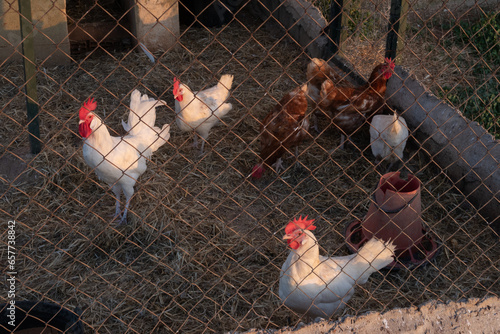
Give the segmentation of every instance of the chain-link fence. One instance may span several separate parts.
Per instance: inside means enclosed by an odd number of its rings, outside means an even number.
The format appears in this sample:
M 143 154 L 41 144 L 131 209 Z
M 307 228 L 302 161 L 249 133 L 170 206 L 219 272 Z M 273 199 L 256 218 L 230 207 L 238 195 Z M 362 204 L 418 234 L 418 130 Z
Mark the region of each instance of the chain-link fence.
M 500 107 L 498 63 L 500 22 L 497 2 L 428 1 L 342 1 L 333 12 L 330 1 L 200 1 L 193 5 L 164 1 L 164 10 L 151 10 L 148 2 L 66 0 L 44 4 L 31 0 L 35 40 L 35 54 L 66 58 L 60 64 L 40 59 L 36 62 L 36 101 L 31 100 L 29 71 L 26 79 L 19 59 L 29 35 L 17 37 L 19 21 L 8 28 L 8 21 L 25 9 L 12 2 L 2 0 L 0 18 L 9 31 L 1 37 L 4 49 L 12 52 L 2 60 L 0 74 L 0 175 L 2 262 L 4 315 L 12 301 L 34 301 L 23 308 L 43 308 L 36 316 L 50 327 L 56 327 L 54 314 L 62 315 L 64 311 L 41 303 L 57 304 L 70 311 L 69 324 L 76 313 L 85 332 L 114 333 L 212 332 L 293 326 L 311 316 L 280 300 L 280 270 L 292 250 L 283 239 L 286 223 L 302 215 L 315 219 L 315 235 L 321 256 L 345 256 L 383 226 L 371 231 L 362 223 L 377 201 L 378 183 L 389 168 L 387 161 L 377 162 L 370 145 L 369 116 L 355 133 L 346 133 L 322 104 L 309 101 L 305 117 L 311 119 L 309 130 L 297 147 L 289 146 L 282 155 L 283 169 L 277 172 L 269 166 L 258 180 L 250 175 L 260 160 L 262 121 L 285 95 L 308 82 L 307 69 L 313 57 L 329 59 L 336 73 L 344 77 L 342 87 L 363 87 L 363 94 L 375 94 L 366 82 L 375 66 L 385 61 L 391 6 L 401 6 L 394 30 L 398 39 L 397 62 L 425 85 L 422 94 L 415 96 L 415 84 L 397 66 L 384 95 L 392 109 L 407 120 L 409 135 L 402 160 L 389 169 L 416 176 L 420 207 L 411 198 L 400 204 L 418 214 L 417 249 L 412 252 L 395 251 L 404 265 L 375 272 L 365 284 L 356 284 L 353 296 L 336 315 L 358 314 L 420 304 L 430 300 L 446 301 L 500 294 L 498 235 L 494 223 L 499 196 L 498 142 L 469 122 L 440 131 L 462 114 L 446 113 L 420 99 L 432 94 L 455 107 L 498 138 Z M 112 137 L 127 135 L 119 121 L 127 121 L 134 89 L 166 102 L 156 107 L 156 127 L 170 124 L 170 139 L 151 155 L 135 153 L 128 159 L 123 141 L 143 151 L 134 139 L 85 141 L 100 152 L 84 153 L 81 130 L 91 106 L 78 111 L 91 96 L 98 103 L 94 113 L 104 123 L 96 132 L 106 128 Z M 195 91 L 212 88 L 225 73 L 234 76 L 228 100 L 232 107 L 209 132 L 202 152 L 192 146 L 193 131 L 183 132 L 176 120 L 174 77 Z M 148 169 L 130 176 L 135 183 L 126 221 L 119 223 L 126 203 L 124 197 L 115 217 L 116 192 L 127 175 L 109 181 L 108 174 L 127 164 L 134 171 L 144 161 Z M 56 42 L 50 22 L 40 23 L 54 11 L 65 17 L 68 35 Z M 154 17 L 156 25 L 136 40 L 137 8 Z M 160 27 L 166 36 L 176 35 L 171 46 L 156 50 L 145 42 Z M 30 154 L 29 128 L 39 119 L 41 150 L 37 155 Z M 179 9 L 180 30 L 162 23 L 168 11 Z M 339 112 L 367 98 L 349 96 L 335 108 Z M 15 322 L 1 325 L 7 331 L 18 325 L 22 316 L 18 308 Z M 26 102 L 36 105 L 34 117 L 26 117 Z M 309 266 L 313 279 L 330 276 Z M 342 16 L 334 38 L 333 14 Z M 37 45 L 38 36 L 44 36 L 52 43 Z M 351 269 L 341 283 L 357 278 Z M 412 239 L 411 233 L 404 229 L 397 234 Z M 468 135 L 462 147 L 454 139 Z M 341 134 L 350 135 L 340 149 Z M 417 107 L 428 112 L 420 119 Z M 291 134 L 301 123 L 285 129 Z M 404 107 L 407 96 L 416 99 Z M 479 143 L 485 152 L 474 148 Z

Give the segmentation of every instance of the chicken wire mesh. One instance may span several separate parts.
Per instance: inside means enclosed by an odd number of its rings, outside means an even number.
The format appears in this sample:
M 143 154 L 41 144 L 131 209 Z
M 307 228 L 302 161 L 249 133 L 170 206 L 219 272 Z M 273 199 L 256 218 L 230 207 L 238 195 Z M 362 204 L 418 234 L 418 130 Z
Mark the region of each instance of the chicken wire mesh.
M 15 290 L 15 300 L 55 303 L 78 314 L 85 332 L 113 333 L 214 332 L 293 326 L 310 318 L 279 301 L 279 272 L 290 251 L 283 239 L 286 223 L 301 215 L 316 219 L 314 232 L 322 255 L 339 256 L 351 254 L 346 245 L 345 226 L 366 216 L 378 183 L 388 164 L 376 162 L 371 150 L 367 123 L 339 149 L 341 132 L 321 113 L 317 116 L 318 132 L 311 127 L 294 158 L 292 147 L 283 155 L 284 171 L 267 170 L 261 179 L 251 179 L 252 167 L 259 161 L 261 122 L 284 95 L 307 82 L 306 69 L 312 58 L 308 46 L 291 33 L 280 11 L 292 3 L 303 9 L 302 18 L 318 19 L 305 1 L 209 1 L 195 6 L 179 3 L 181 31 L 173 47 L 154 52 L 154 64 L 132 36 L 129 14 L 145 3 L 67 1 L 65 14 L 71 30 L 96 22 L 99 39 L 72 40 L 69 65 L 50 65 L 38 61 L 36 74 L 42 149 L 36 156 L 29 153 L 25 84 L 22 65 L 13 59 L 20 54 L 19 43 L 1 37 L 16 50 L 1 63 L 1 129 L 0 186 L 3 273 L 6 291 Z M 498 235 L 470 200 L 458 181 L 436 163 L 437 155 L 427 148 L 412 126 L 402 162 L 393 170 L 409 171 L 421 181 L 421 214 L 424 229 L 433 234 L 439 253 L 424 266 L 384 270 L 373 274 L 365 284 L 355 286 L 356 292 L 336 317 L 417 305 L 430 300 L 446 301 L 500 294 Z M 496 3 L 472 4 L 451 1 L 441 4 L 408 1 L 406 33 L 398 32 L 403 43 L 397 63 L 408 68 L 429 90 L 480 123 L 498 139 L 499 113 L 498 36 L 500 23 Z M 170 124 L 170 139 L 147 159 L 147 170 L 137 179 L 126 225 L 113 220 L 116 195 L 84 161 L 77 111 L 90 96 L 98 102 L 96 113 L 113 136 L 126 135 L 119 122 L 127 119 L 133 89 L 166 102 L 157 108 L 156 126 Z M 390 1 L 344 2 L 344 37 L 338 53 L 365 80 L 384 57 Z M 192 146 L 192 132 L 182 132 L 177 125 L 173 95 L 174 76 L 196 91 L 214 86 L 223 74 L 235 75 L 228 100 L 233 107 L 210 132 L 203 154 Z M 330 1 L 311 2 L 330 22 Z M 2 18 L 18 10 L 14 4 L 4 1 Z M 13 296 L 6 292 L 0 298 L 8 304 Z M 36 34 L 48 33 L 35 24 Z M 499 162 L 487 177 L 495 177 Z M 310 102 L 307 115 L 312 117 L 313 106 Z M 120 30 L 118 37 L 106 32 Z

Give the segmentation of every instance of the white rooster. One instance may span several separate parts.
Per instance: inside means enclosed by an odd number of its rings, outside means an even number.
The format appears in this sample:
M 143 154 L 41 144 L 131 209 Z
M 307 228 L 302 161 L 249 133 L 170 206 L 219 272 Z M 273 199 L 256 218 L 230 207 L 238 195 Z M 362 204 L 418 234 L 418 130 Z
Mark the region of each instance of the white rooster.
M 198 147 L 197 137 L 196 133 L 202 137 L 201 154 L 203 154 L 204 146 L 206 140 L 212 127 L 218 123 L 220 119 L 232 109 L 232 103 L 225 103 L 229 95 L 233 80 L 233 75 L 223 75 L 220 79 L 217 85 L 199 92 L 192 92 L 188 86 L 182 83 L 175 77 L 174 82 L 173 94 L 175 99 L 175 111 L 177 115 L 176 122 L 180 129 L 185 132 L 194 131 L 194 146 Z
M 370 124 L 371 149 L 373 154 L 377 160 L 377 163 L 386 159 L 390 164 L 386 170 L 390 170 L 395 162 L 399 160 L 403 161 L 403 153 L 409 134 L 408 128 L 405 119 L 395 113 L 392 115 L 375 115 Z
M 110 186 L 116 197 L 116 206 L 115 217 L 119 217 L 121 212 L 120 198 L 123 191 L 126 198 L 125 208 L 121 217 L 120 224 L 126 222 L 130 200 L 134 193 L 134 186 L 137 180 L 147 169 L 146 160 L 170 138 L 170 127 L 167 123 L 160 129 L 154 125 L 156 118 L 156 106 L 166 102 L 150 98 L 145 94 L 141 96 L 139 90 L 134 90 L 131 95 L 130 110 L 128 123 L 121 122 L 128 134 L 122 137 L 111 136 L 106 126 L 94 112 L 98 104 L 92 99 L 87 100 L 79 111 L 79 133 L 84 138 L 83 155 L 86 162 L 96 173 L 99 178 Z
M 297 312 L 313 317 L 329 318 L 336 312 L 342 309 L 353 295 L 355 285 L 366 283 L 370 275 L 390 264 L 393 260 L 395 246 L 391 243 L 385 243 L 379 239 L 373 238 L 366 243 L 356 254 L 346 256 L 329 258 L 320 255 L 317 240 L 311 231 L 317 228 L 312 221 L 301 217 L 291 222 L 286 226 L 284 238 L 292 249 L 281 269 L 279 287 L 279 295 L 284 304 Z

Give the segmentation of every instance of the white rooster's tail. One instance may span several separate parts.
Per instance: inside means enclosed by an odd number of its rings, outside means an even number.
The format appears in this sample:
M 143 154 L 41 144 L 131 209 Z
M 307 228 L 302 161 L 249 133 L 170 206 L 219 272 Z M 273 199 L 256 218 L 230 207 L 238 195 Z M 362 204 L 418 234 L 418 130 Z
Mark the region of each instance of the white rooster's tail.
M 126 124 L 122 119 L 122 126 L 131 136 L 135 136 L 146 130 L 153 130 L 156 118 L 156 105 L 167 104 L 161 100 L 157 100 L 153 98 L 149 98 L 147 94 L 142 95 L 137 89 L 132 92 L 131 96 L 129 117 Z M 161 131 L 159 128 L 157 132 Z
M 229 92 L 232 86 L 234 76 L 233 75 L 225 74 L 226 75 L 222 75 L 219 81 L 217 86 L 217 90 L 220 92 L 221 102 L 225 101 L 229 96 Z
M 400 132 L 401 130 L 401 122 L 396 112 L 394 112 L 392 120 L 392 124 L 388 127 L 390 127 L 390 132 L 394 134 L 396 134 Z
M 168 124 L 164 124 L 166 125 L 163 125 L 162 129 L 155 127 L 153 128 L 157 135 L 156 134 L 155 138 L 150 147 L 151 151 L 154 152 L 160 147 L 166 143 L 170 137 L 170 125 Z
M 381 240 L 374 237 L 358 250 L 356 255 L 342 270 L 353 279 L 357 281 L 358 284 L 365 284 L 371 274 L 389 265 L 393 260 L 395 245 L 390 241 L 385 243 Z
M 219 119 L 226 115 L 232 108 L 232 103 L 222 103 L 228 99 L 230 90 L 232 86 L 233 80 L 233 75 L 222 75 L 217 85 L 217 100 L 221 103 L 214 112 L 218 119 Z

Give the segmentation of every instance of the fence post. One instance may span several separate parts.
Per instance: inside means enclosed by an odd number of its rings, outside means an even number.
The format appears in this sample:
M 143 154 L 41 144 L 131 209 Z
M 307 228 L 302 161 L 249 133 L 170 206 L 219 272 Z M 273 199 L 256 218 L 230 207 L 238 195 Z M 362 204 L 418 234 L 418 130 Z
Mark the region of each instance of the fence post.
M 27 109 L 27 116 L 29 137 L 31 152 L 33 154 L 37 154 L 41 151 L 41 147 L 38 112 L 39 114 L 37 91 L 36 73 L 37 73 L 35 59 L 33 32 L 33 25 L 31 11 L 31 0 L 19 0 L 20 22 L 23 55 L 26 97 Z
M 343 35 L 343 31 L 344 15 L 343 11 L 344 5 L 344 0 L 332 0 L 330 8 L 330 22 L 328 32 L 330 39 L 330 52 L 334 55 L 341 49 L 340 45 L 345 37 L 345 32 Z
M 402 42 L 398 43 L 398 36 L 403 38 L 406 28 L 407 24 L 407 20 L 408 4 L 407 0 L 391 0 L 391 5 L 389 22 L 388 29 L 388 34 L 386 42 L 386 50 L 385 57 L 395 60 L 398 54 L 404 46 Z

